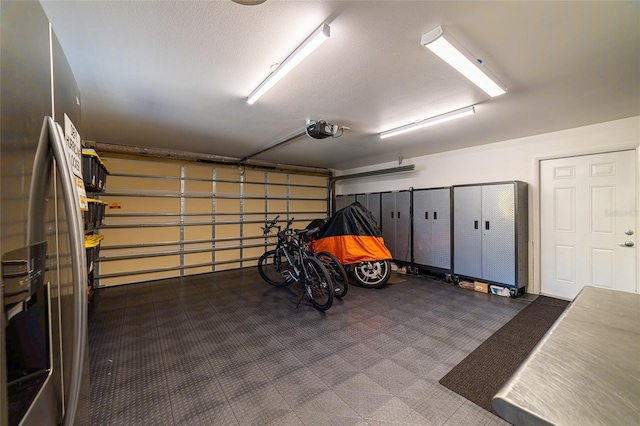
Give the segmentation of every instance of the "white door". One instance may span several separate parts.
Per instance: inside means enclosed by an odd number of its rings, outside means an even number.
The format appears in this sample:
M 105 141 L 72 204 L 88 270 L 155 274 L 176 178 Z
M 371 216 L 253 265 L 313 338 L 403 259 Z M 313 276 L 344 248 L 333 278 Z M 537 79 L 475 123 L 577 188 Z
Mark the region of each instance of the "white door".
M 541 290 L 543 294 L 573 299 L 584 286 L 594 286 L 632 292 L 636 292 L 636 189 L 635 184 L 636 170 L 635 150 L 607 153 L 541 161 L 540 165 L 541 223 Z

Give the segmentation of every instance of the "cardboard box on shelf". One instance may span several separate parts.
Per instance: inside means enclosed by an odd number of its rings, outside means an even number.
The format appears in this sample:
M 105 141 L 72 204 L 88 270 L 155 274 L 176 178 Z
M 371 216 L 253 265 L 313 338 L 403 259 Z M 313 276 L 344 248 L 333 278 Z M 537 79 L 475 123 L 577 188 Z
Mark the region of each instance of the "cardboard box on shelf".
M 484 293 L 488 293 L 489 290 L 488 285 L 488 284 L 476 281 L 474 283 L 474 290 L 478 292 Z

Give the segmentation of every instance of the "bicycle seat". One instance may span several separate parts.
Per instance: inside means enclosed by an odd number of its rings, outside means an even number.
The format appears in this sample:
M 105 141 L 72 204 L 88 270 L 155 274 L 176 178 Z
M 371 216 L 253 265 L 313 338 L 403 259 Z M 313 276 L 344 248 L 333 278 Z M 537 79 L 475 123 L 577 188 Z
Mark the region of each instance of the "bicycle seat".
M 320 230 L 319 226 L 314 228 L 308 229 L 304 229 L 296 230 L 296 235 L 300 236 L 304 236 L 306 238 L 311 237 L 318 234 Z

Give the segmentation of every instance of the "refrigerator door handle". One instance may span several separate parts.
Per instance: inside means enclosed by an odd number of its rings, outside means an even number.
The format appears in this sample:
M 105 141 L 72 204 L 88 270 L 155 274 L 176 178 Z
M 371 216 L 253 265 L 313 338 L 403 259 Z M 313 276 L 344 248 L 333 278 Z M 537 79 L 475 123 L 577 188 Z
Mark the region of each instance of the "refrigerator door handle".
M 47 120 L 46 116 L 41 131 L 34 160 L 29 193 L 27 228 L 27 244 L 30 245 L 46 240 L 45 221 L 46 198 L 49 186 L 53 163 L 51 160 L 51 155 L 49 139 L 49 126 Z
M 74 286 L 73 313 L 74 318 L 73 333 L 72 367 L 70 375 L 70 380 L 65 403 L 63 425 L 69 426 L 74 424 L 79 398 L 85 352 L 87 344 L 86 338 L 87 322 L 87 298 L 86 294 L 87 278 L 84 242 L 84 227 L 75 184 L 64 145 L 64 136 L 52 117 L 46 116 L 44 121 L 33 167 L 34 173 L 49 172 L 46 176 L 50 176 L 52 164 L 51 154 L 53 154 L 61 184 L 61 192 L 68 224 L 71 251 L 72 275 Z M 44 218 L 45 201 L 46 192 L 49 185 L 48 177 L 37 182 L 32 179 L 29 200 L 29 210 L 28 241 L 35 242 L 44 240 L 46 236 Z

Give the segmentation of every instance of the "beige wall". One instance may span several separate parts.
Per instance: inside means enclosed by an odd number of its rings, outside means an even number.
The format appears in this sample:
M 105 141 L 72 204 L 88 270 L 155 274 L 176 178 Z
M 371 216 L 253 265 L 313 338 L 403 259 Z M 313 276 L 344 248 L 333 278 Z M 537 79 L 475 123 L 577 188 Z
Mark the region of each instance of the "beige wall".
M 238 167 L 203 165 L 199 163 L 172 162 L 142 158 L 125 158 L 99 153 L 111 174 L 107 177 L 107 192 L 99 197 L 108 204 L 104 224 L 98 232 L 104 235 L 97 269 L 98 286 L 107 286 L 245 267 L 256 266 L 258 257 L 265 251 L 265 240 L 260 227 L 279 214 L 281 218 L 296 217 L 295 226 L 302 227 L 315 218 L 327 216 L 327 177 L 247 169 L 241 171 Z

